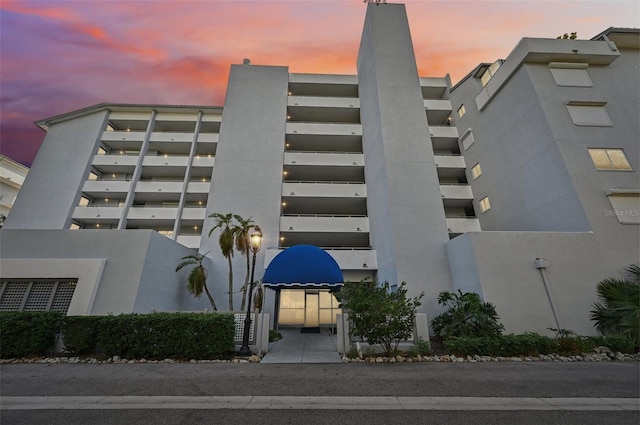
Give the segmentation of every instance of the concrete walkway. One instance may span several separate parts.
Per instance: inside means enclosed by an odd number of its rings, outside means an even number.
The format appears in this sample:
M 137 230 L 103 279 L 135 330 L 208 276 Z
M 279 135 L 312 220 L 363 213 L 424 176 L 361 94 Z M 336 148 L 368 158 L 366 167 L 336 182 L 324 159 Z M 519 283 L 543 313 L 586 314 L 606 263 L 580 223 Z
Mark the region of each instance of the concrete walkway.
M 327 329 L 321 328 L 320 333 L 301 333 L 300 328 L 293 328 L 289 329 L 280 329 L 283 339 L 270 343 L 269 351 L 260 363 L 342 363 L 342 360 L 337 350 L 337 345 L 336 336 L 329 333 Z

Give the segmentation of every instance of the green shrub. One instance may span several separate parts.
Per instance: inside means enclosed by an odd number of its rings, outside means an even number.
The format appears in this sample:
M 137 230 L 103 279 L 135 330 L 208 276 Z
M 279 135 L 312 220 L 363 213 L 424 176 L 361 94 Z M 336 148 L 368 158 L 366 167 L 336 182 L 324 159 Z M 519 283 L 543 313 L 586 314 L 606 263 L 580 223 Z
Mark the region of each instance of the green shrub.
M 414 344 L 409 350 L 408 354 L 413 357 L 419 356 L 428 356 L 432 355 L 431 347 L 429 342 L 422 339 L 420 339 L 414 343 Z
M 455 337 L 445 340 L 444 344 L 449 353 L 460 356 L 475 355 L 499 357 L 525 356 L 536 356 L 542 354 L 548 354 L 557 352 L 558 345 L 555 339 L 533 333 L 527 333 L 519 335 L 503 335 L 496 337 L 483 337 L 469 338 Z
M 382 348 L 386 355 L 395 355 L 400 342 L 410 337 L 413 333 L 416 311 L 424 294 L 419 295 L 413 298 L 407 298 L 406 283 L 400 284 L 395 290 L 391 290 L 388 282 L 381 284 L 374 282 L 346 282 L 342 288 L 336 295 L 341 307 L 349 313 L 349 319 L 351 326 L 351 335 L 361 337 L 371 345 L 379 344 Z
M 496 337 L 500 335 L 504 329 L 503 325 L 499 323 L 497 314 L 494 306 L 490 303 L 482 302 L 479 295 L 475 293 L 463 293 L 459 289 L 457 293 L 445 291 L 441 292 L 438 297 L 438 303 L 448 310 L 434 318 L 431 322 L 431 324 L 435 334 L 444 340 L 453 337 Z
M 612 335 L 608 336 L 595 336 L 587 337 L 588 340 L 593 344 L 593 348 L 597 347 L 604 346 L 608 347 L 611 351 L 615 352 L 630 353 L 637 353 L 638 351 L 634 343 L 630 339 L 625 336 L 621 335 Z
M 208 359 L 229 357 L 234 347 L 234 319 L 232 314 L 157 313 L 156 313 L 147 315 L 127 314 L 103 317 L 99 325 L 97 340 L 97 351 L 107 356 L 119 356 L 125 358 L 144 358 L 155 359 L 168 358 L 191 359 Z
M 101 316 L 68 316 L 63 319 L 62 330 L 65 351 L 70 354 L 79 355 L 83 355 L 96 354 L 96 347 L 98 334 L 100 323 L 104 318 Z
M 269 330 L 269 342 L 273 342 L 282 339 L 282 335 L 279 331 L 275 330 Z
M 0 312 L 0 358 L 7 358 L 37 356 L 42 356 L 50 354 L 53 350 L 55 345 L 57 332 L 58 332 L 63 315 L 58 312 Z

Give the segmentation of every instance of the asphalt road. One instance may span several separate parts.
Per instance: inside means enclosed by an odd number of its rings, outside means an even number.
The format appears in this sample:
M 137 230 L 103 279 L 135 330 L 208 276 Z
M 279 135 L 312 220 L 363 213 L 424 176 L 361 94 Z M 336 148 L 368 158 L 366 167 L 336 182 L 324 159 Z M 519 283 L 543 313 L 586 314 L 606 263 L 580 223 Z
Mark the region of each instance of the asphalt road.
M 345 401 L 360 397 L 364 400 L 375 400 L 370 397 L 476 397 L 568 399 L 635 399 L 639 398 L 640 362 L 586 363 L 515 363 L 488 363 L 354 364 L 136 364 L 113 365 L 21 364 L 0 366 L 0 401 L 20 397 L 40 397 L 63 396 L 63 401 L 78 396 L 110 396 L 118 400 L 140 400 L 147 396 L 208 397 L 272 396 L 288 401 L 292 397 L 339 397 Z M 0 409 L 0 421 L 3 425 L 20 424 L 237 424 L 568 424 L 620 425 L 640 423 L 639 410 L 586 410 L 582 409 L 558 410 L 549 409 L 491 410 L 475 407 L 470 410 L 403 410 L 362 408 L 336 409 L 325 406 L 321 408 L 207 409 L 193 408 L 187 409 L 142 407 L 132 402 L 131 408 L 99 409 L 62 405 L 55 409 Z

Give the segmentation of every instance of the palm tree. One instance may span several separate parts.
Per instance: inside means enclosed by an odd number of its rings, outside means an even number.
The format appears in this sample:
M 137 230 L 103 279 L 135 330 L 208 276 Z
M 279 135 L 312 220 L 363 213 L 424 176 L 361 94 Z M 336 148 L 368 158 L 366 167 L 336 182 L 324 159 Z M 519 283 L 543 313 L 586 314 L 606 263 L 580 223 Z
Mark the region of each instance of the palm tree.
M 244 311 L 247 295 L 247 291 L 249 286 L 250 272 L 250 253 L 251 249 L 250 236 L 250 231 L 256 227 L 256 226 L 251 217 L 246 219 L 236 214 L 233 216 L 237 222 L 237 231 L 235 237 L 235 246 L 238 251 L 245 255 L 246 261 L 246 272 L 244 284 L 242 290 L 241 311 Z
M 208 236 L 210 237 L 214 230 L 221 229 L 219 240 L 219 245 L 223 255 L 227 259 L 229 268 L 228 299 L 228 305 L 229 311 L 233 311 L 233 278 L 232 259 L 234 251 L 234 241 L 237 230 L 237 226 L 233 225 L 233 214 L 229 213 L 227 214 L 213 213 L 208 217 L 212 217 L 216 219 L 215 226 L 210 231 Z
M 195 266 L 188 275 L 187 282 L 187 290 L 197 298 L 199 298 L 204 290 L 211 304 L 214 311 L 217 311 L 217 307 L 214 300 L 209 291 L 206 283 L 207 275 L 206 268 L 202 265 L 206 254 L 203 255 L 198 253 L 194 255 L 188 255 L 182 258 L 183 261 L 176 267 L 176 272 L 189 265 L 193 265 Z
M 640 266 L 633 264 L 625 268 L 626 278 L 608 278 L 598 282 L 596 288 L 598 296 L 602 302 L 596 302 L 590 316 L 592 320 L 596 322 L 596 328 L 604 334 L 619 334 L 627 337 L 638 347 L 640 343 Z

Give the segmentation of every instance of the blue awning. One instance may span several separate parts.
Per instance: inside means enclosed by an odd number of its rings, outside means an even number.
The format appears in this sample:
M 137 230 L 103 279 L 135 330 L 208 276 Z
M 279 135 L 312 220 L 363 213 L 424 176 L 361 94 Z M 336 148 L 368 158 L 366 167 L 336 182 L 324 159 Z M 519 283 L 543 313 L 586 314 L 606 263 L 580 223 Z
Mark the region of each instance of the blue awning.
M 338 288 L 343 285 L 343 275 L 336 261 L 325 251 L 315 246 L 309 245 L 296 245 L 284 250 L 274 257 L 265 272 L 262 282 L 264 286 L 274 288 L 307 287 L 330 288 Z

